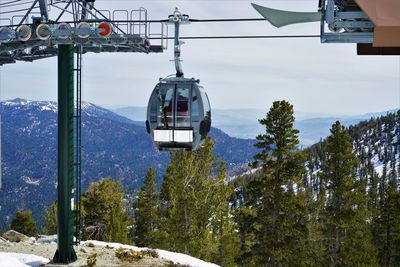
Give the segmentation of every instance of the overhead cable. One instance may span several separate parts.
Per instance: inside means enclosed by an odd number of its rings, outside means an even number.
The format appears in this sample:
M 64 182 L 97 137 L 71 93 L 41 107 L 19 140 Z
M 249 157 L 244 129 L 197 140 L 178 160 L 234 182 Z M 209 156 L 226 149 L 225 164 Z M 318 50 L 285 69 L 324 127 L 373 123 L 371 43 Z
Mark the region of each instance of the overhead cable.
M 12 10 L 10 11 L 0 12 L 0 14 L 5 14 L 18 12 L 32 10 L 29 8 L 25 8 L 27 9 Z M 34 7 L 31 9 L 36 9 L 40 7 Z
M 0 6 L 14 3 L 22 1 L 23 0 L 15 0 L 13 1 L 12 1 L 0 3 Z
M 6 8 L 22 5 L 31 4 L 34 2 L 32 1 L 28 1 L 26 2 L 21 2 L 20 4 L 20 2 L 7 5 L 0 4 L 1 6 L 1 8 Z
M 234 35 L 230 36 L 184 36 L 179 38 L 182 39 L 232 39 L 271 39 L 290 38 L 319 38 L 322 36 L 318 35 L 235 35 L 237 36 Z M 163 38 L 159 37 L 150 37 L 146 39 L 152 40 L 151 39 L 157 40 L 164 39 L 175 39 L 172 37 L 167 37 Z

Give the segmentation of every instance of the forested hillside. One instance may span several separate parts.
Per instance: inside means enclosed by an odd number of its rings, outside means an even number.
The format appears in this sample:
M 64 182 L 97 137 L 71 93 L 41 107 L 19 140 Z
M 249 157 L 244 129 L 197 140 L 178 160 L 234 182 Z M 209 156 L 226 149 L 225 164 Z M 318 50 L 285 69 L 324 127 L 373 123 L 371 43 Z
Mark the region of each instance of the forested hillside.
M 21 99 L 0 102 L 0 110 L 2 117 L 3 187 L 0 191 L 0 228 L 6 228 L 17 210 L 32 210 L 33 217 L 38 221 L 42 221 L 43 205 L 49 205 L 56 199 L 57 173 L 57 103 L 49 101 L 32 101 Z M 137 125 L 133 121 L 90 103 L 84 103 L 82 112 L 83 134 L 82 140 L 83 148 L 82 174 L 83 192 L 92 183 L 106 177 L 121 178 L 124 186 L 127 190 L 134 190 L 141 186 L 147 169 L 152 166 L 157 172 L 157 182 L 160 183 L 170 157 L 169 152 L 159 152 L 153 145 L 151 140 L 144 127 Z M 248 140 L 232 138 L 220 130 L 212 128 L 210 135 L 217 144 L 214 152 L 221 155 L 222 159 L 226 161 L 228 170 L 232 172 L 238 167 L 250 161 L 255 150 L 253 146 L 255 140 Z
M 362 180 L 365 186 L 365 190 L 378 181 L 383 181 L 388 179 L 388 177 L 399 177 L 400 171 L 400 110 L 396 113 L 391 113 L 385 116 L 374 118 L 349 127 L 348 131 L 351 137 L 354 152 L 357 156 L 359 160 L 357 167 L 357 177 Z M 317 174 L 326 158 L 326 141 L 322 141 L 305 150 L 308 154 L 307 165 L 308 172 L 307 177 L 308 182 L 314 189 L 317 193 L 319 183 Z
M 400 162 L 399 154 L 400 112 L 372 119 L 347 128 L 338 121 L 331 126 L 330 135 L 324 140 L 305 150 L 300 149 L 299 132 L 295 127 L 294 107 L 288 101 L 275 101 L 265 118 L 259 120 L 265 131 L 256 137 L 256 141 L 225 138 L 225 134 L 215 129 L 211 135 L 217 143 L 208 138 L 204 145 L 196 151 L 176 151 L 163 160 L 169 161 L 164 169 L 157 165 L 139 176 L 138 181 L 144 180 L 144 184 L 134 195 L 123 179 L 104 179 L 92 182 L 83 196 L 83 237 L 118 242 L 133 242 L 140 246 L 165 249 L 188 254 L 226 266 L 397 266 L 400 261 L 400 197 L 399 184 Z M 104 117 L 90 113 L 86 126 L 93 148 L 100 147 L 113 138 L 118 144 L 125 140 L 122 133 L 132 131 L 136 125 L 128 123 L 114 124 L 124 118 L 110 119 L 111 113 Z M 249 172 L 233 179 L 227 175 L 227 167 L 250 157 L 253 163 Z M 55 234 L 55 206 L 46 209 L 46 232 Z M 18 132 L 32 134 L 39 123 L 29 128 L 19 128 Z M 117 146 L 117 150 L 111 149 L 111 155 L 116 155 L 125 146 Z M 27 194 L 29 188 L 25 184 L 21 195 Z M 34 185 L 36 181 L 25 179 L 24 183 Z M 157 186 L 157 177 L 162 177 L 161 187 Z M 224 155 L 232 156 L 229 161 L 224 159 Z M 221 152 L 221 157 L 216 155 L 216 151 Z M 31 197 L 37 202 L 40 197 Z M 106 153 L 97 158 L 107 157 Z
M 249 266 L 291 264 L 295 266 L 398 266 L 400 259 L 400 131 L 400 111 L 368 120 L 347 128 L 336 122 L 331 129 L 331 136 L 303 151 L 298 150 L 298 131 L 293 128 L 293 118 L 289 116 L 290 108 L 285 103 L 277 105 L 273 107 L 267 117 L 261 121 L 267 129 L 267 135 L 259 135 L 257 146 L 264 149 L 256 157 L 258 164 L 257 172 L 242 177 L 234 181 L 235 189 L 231 197 L 231 202 L 238 223 L 241 249 L 237 262 Z

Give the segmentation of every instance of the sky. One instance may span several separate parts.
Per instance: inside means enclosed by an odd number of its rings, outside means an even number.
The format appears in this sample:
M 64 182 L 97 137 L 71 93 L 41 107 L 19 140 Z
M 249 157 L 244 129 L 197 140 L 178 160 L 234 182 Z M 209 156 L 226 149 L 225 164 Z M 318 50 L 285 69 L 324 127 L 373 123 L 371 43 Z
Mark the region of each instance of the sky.
M 357 56 L 355 44 L 321 44 L 318 38 L 311 39 L 267 39 L 185 40 L 182 49 L 183 69 L 185 76 L 199 78 L 208 93 L 212 107 L 221 109 L 246 108 L 269 109 L 273 101 L 285 99 L 291 102 L 297 111 L 322 114 L 351 115 L 382 111 L 400 108 L 400 56 Z M 174 73 L 172 42 L 163 54 L 120 53 L 102 54 L 85 54 L 83 66 L 83 100 L 107 107 L 126 106 L 146 106 L 152 90 L 160 78 Z M 152 0 L 139 1 L 133 0 L 96 0 L 96 7 L 100 9 L 124 9 L 129 10 L 145 7 L 148 11 L 149 19 L 165 19 L 177 8 L 194 19 L 249 18 L 262 18 L 250 5 L 251 1 L 205 0 L 156 1 Z M 20 62 L 0 67 L 0 92 L 2 100 L 11 99 L 18 97 L 34 100 L 57 100 L 57 66 L 56 57 L 29 63 Z M 256 35 L 319 34 L 319 23 L 309 23 L 289 26 L 277 29 L 263 21 L 253 22 L 206 23 L 192 23 L 182 27 L 181 36 L 248 35 Z M 274 8 L 297 11 L 316 11 L 318 0 L 282 0 L 260 1 L 253 0 L 254 3 Z M 160 31 L 157 27 L 153 26 L 155 31 Z

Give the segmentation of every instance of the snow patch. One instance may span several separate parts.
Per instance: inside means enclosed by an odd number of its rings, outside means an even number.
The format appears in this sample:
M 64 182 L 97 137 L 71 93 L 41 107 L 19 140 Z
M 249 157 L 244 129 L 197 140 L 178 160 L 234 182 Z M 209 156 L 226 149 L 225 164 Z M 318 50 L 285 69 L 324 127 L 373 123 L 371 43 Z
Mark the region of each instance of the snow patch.
M 30 254 L 12 253 L 0 252 L 0 267 L 37 267 L 41 266 L 50 262 L 50 260 L 48 259 L 43 257 Z
M 17 98 L 16 99 L 10 100 L 4 102 L 3 101 L 4 105 L 9 106 L 15 106 L 19 105 L 23 106 L 28 104 L 32 101 L 24 100 L 26 99 Z
M 40 235 L 36 241 L 35 240 L 35 245 L 46 244 L 56 244 L 57 242 L 57 235 Z
M 250 170 L 240 173 L 242 174 L 232 176 L 228 176 L 225 181 L 226 184 L 228 184 L 232 182 L 241 177 L 253 174 L 262 169 L 262 167 L 258 167 L 256 168 L 251 168 Z
M 44 111 L 52 111 L 56 112 L 58 109 L 58 108 L 57 104 L 53 102 L 49 102 L 49 103 L 40 107 L 41 110 Z
M 383 170 L 384 164 L 378 164 L 380 165 L 375 165 L 375 172 L 380 176 L 382 176 L 383 172 Z
M 156 249 L 157 253 L 161 256 L 159 257 L 172 261 L 176 264 L 178 263 L 180 264 L 187 265 L 195 267 L 218 267 L 218 265 L 211 263 L 206 262 L 196 258 L 190 256 L 185 254 L 172 252 L 163 250 Z
M 185 254 L 172 252 L 158 249 L 155 250 L 161 258 L 174 262 L 176 264 L 180 264 L 187 265 L 195 267 L 218 267 L 218 265 L 201 260 Z M 140 251 L 147 250 L 150 248 L 142 247 L 144 248 L 116 243 L 111 243 L 100 241 L 93 240 L 83 241 L 82 244 L 84 246 L 94 246 L 101 247 L 118 248 L 131 249 L 135 251 Z
M 40 185 L 40 180 L 33 180 L 33 179 L 25 175 L 20 178 L 27 184 L 38 186 Z

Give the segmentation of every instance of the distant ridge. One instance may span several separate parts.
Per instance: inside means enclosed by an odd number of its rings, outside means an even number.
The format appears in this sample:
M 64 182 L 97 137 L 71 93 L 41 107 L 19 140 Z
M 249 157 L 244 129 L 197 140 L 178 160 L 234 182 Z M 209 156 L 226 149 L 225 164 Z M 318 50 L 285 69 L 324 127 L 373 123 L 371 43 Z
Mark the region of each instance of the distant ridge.
M 396 111 L 395 109 L 387 111 L 350 116 L 333 116 L 328 114 L 299 112 L 295 114 L 296 118 L 295 126 L 300 132 L 300 139 L 302 147 L 306 147 L 318 142 L 321 138 L 325 138 L 329 134 L 329 130 L 332 124 L 337 120 L 341 121 L 343 125 L 348 126 L 355 124 L 373 117 L 378 117 Z M 212 116 L 213 126 L 222 130 L 231 136 L 239 138 L 253 139 L 259 134 L 264 132 L 264 128 L 258 123 L 258 119 L 264 118 L 268 110 L 256 109 L 212 109 Z M 136 121 L 144 122 L 146 117 L 146 107 L 122 107 L 113 109 L 114 112 L 121 115 Z
M 56 199 L 57 163 L 57 103 L 52 101 L 32 101 L 19 98 L 0 102 L 0 111 L 2 116 L 3 187 L 0 191 L 0 202 L 2 207 L 0 211 L 0 230 L 9 224 L 17 209 L 31 209 L 35 218 L 40 221 L 44 204 L 47 205 Z M 126 188 L 133 190 L 141 186 L 145 174 L 148 168 L 152 167 L 156 170 L 159 183 L 162 178 L 169 160 L 169 152 L 159 152 L 154 146 L 146 131 L 143 123 L 138 123 L 96 105 L 85 102 L 82 107 L 83 137 L 83 185 L 84 189 L 92 182 L 108 176 L 121 179 Z M 238 168 L 250 161 L 255 153 L 254 140 L 245 140 L 231 137 L 214 127 L 209 135 L 217 142 L 215 153 L 220 154 L 222 159 L 227 162 L 228 171 L 233 172 Z

